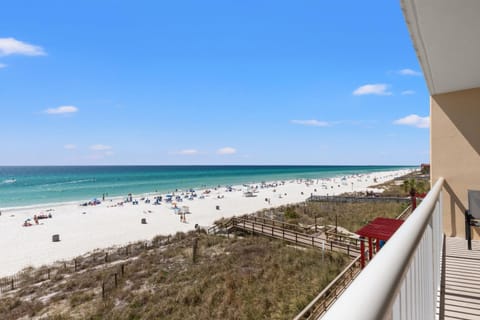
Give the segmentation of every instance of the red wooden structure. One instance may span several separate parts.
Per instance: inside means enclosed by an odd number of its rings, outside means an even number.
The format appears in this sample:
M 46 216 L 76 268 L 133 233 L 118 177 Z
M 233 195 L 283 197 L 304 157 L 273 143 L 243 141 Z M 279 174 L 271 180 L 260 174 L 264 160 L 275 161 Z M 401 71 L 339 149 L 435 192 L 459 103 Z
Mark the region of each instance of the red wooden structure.
M 357 231 L 355 233 L 361 236 L 361 267 L 364 268 L 365 264 L 365 243 L 364 239 L 368 237 L 369 249 L 369 261 L 373 256 L 373 239 L 376 239 L 376 251 L 378 252 L 380 249 L 380 240 L 387 241 L 403 223 L 405 221 L 394 219 L 377 217 L 371 222 Z

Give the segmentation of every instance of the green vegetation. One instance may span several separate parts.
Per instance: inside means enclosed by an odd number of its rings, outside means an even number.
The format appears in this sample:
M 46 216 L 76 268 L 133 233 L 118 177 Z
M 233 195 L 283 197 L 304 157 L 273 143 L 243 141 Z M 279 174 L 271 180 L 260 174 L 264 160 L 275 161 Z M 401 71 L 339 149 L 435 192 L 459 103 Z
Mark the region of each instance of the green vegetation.
M 377 188 L 381 188 L 385 190 L 379 195 L 382 197 L 387 197 L 391 196 L 400 197 L 407 197 L 411 195 L 412 188 L 418 193 L 427 193 L 430 189 L 430 182 L 427 176 L 424 175 L 419 172 L 413 172 L 399 179 L 393 181 L 389 181 L 385 183 L 375 186 Z
M 333 226 L 337 225 L 350 231 L 354 232 L 370 222 L 377 217 L 396 218 L 409 206 L 410 202 L 392 200 L 392 201 L 379 202 L 363 201 L 362 200 L 349 202 L 310 202 L 282 207 L 274 209 L 267 209 L 255 213 L 256 216 L 270 218 L 301 227 L 306 232 L 313 232 L 312 227 L 316 220 L 317 225 L 329 225 Z M 401 178 L 375 186 L 385 191 L 376 195 L 376 197 L 408 197 L 412 188 L 418 193 L 428 192 L 429 188 L 428 180 L 422 180 L 419 172 L 414 172 Z M 344 196 L 359 197 L 366 197 L 365 193 L 344 194 Z M 286 228 L 292 228 L 292 226 L 286 226 Z
M 287 207 L 285 210 L 284 215 L 287 220 L 294 220 L 299 218 L 299 216 L 296 211 L 293 207 Z
M 423 194 L 421 193 L 425 193 L 427 189 L 424 181 L 422 181 L 411 178 L 412 179 L 404 180 L 403 185 L 404 191 L 410 195 L 410 196 L 414 196 L 418 193 Z
M 193 232 L 188 234 L 179 233 L 165 245 L 142 251 L 138 256 L 131 255 L 123 261 L 126 274 L 118 279 L 118 288 L 111 287 L 102 300 L 101 283 L 119 269 L 119 264 L 114 262 L 89 267 L 80 271 L 60 273 L 54 279 L 31 283 L 17 290 L 0 297 L 0 314 L 6 319 L 40 317 L 50 319 L 243 319 L 291 319 L 347 265 L 349 260 L 345 255 L 334 253 L 325 254 L 323 262 L 321 252 L 317 250 L 292 247 L 280 241 L 257 237 L 234 237 L 212 236 Z M 192 259 L 195 239 L 197 239 L 195 264 Z M 29 273 L 34 274 L 40 269 L 31 269 Z
M 316 220 L 318 225 L 337 225 L 350 231 L 354 232 L 377 217 L 396 218 L 409 204 L 405 202 L 399 202 L 394 201 L 390 202 L 318 202 L 309 202 L 305 204 L 288 206 L 275 211 L 282 212 L 284 214 L 272 214 L 268 209 L 257 213 L 257 216 L 264 217 L 270 217 L 273 215 L 275 219 L 282 220 L 290 224 L 306 226 L 313 226 Z

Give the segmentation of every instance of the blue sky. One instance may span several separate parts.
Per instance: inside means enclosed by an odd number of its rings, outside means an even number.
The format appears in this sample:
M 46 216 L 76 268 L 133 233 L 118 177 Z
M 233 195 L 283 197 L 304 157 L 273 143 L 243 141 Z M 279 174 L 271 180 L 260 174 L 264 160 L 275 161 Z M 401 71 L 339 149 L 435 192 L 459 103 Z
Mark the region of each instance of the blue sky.
M 0 165 L 159 164 L 416 164 L 429 161 L 429 96 L 398 1 L 208 1 L 47 1 L 20 1 L 3 2 L 0 24 Z

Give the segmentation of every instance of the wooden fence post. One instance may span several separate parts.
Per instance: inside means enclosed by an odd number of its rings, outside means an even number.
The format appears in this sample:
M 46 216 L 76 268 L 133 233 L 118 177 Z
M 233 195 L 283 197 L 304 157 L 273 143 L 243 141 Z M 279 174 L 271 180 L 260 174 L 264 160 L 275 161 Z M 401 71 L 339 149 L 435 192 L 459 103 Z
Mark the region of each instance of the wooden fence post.
M 14 277 L 11 277 L 11 290 L 14 290 Z
M 108 261 L 108 252 L 105 253 L 105 257 L 104 260 L 106 264 Z
M 119 287 L 118 286 L 117 272 L 116 274 L 115 272 L 114 276 L 115 288 Z
M 74 259 L 74 271 L 77 272 L 77 261 L 78 260 Z
M 102 281 L 102 299 L 105 299 L 105 283 L 106 282 Z
M 198 238 L 194 238 L 193 240 L 193 244 L 192 259 L 192 260 L 195 265 L 197 258 L 198 242 Z
M 121 275 L 123 278 L 124 274 L 124 264 L 122 264 L 121 267 Z

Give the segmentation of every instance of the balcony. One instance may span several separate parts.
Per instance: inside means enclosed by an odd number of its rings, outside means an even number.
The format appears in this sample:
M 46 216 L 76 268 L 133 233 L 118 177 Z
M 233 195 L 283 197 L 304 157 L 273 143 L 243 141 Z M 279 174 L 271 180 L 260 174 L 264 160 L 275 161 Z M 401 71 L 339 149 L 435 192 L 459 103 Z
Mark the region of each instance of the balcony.
M 340 319 L 406 319 L 410 320 L 415 319 L 423 320 L 430 319 L 479 319 L 480 283 L 477 279 L 480 274 L 480 242 L 473 240 L 473 250 L 468 252 L 466 240 L 458 238 L 446 238 L 443 233 L 442 194 L 445 179 L 439 178 L 425 199 L 359 275 L 324 316 L 321 320 Z

